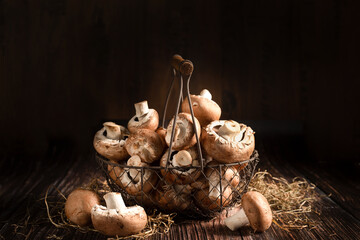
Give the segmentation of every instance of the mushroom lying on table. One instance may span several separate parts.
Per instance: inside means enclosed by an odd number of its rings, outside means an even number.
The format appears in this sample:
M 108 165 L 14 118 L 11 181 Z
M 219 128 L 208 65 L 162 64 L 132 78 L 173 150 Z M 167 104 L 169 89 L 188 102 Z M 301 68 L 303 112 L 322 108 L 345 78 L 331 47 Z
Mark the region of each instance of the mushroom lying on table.
M 186 113 L 179 113 L 176 120 L 174 132 L 174 136 L 172 146 L 172 150 L 180 150 L 187 149 L 195 145 L 196 143 L 196 139 L 192 117 L 190 114 Z M 172 129 L 174 122 L 174 117 L 170 122 L 167 128 L 165 139 L 167 145 L 170 146 L 171 137 Z M 200 124 L 198 120 L 195 118 L 195 124 L 197 133 L 200 139 L 201 129 Z
M 157 160 L 159 160 L 162 155 L 165 146 L 164 146 L 160 136 L 155 132 L 151 130 L 145 129 L 141 129 L 133 133 L 132 132 L 126 142 L 125 146 L 127 151 L 131 156 L 138 155 L 142 161 L 147 163 L 151 163 Z
M 116 124 L 112 122 L 105 122 L 103 125 L 104 127 L 96 133 L 93 142 L 94 147 L 97 152 L 101 155 L 109 159 L 117 162 L 126 159 L 129 155 L 125 148 L 125 141 L 130 134 L 128 130 L 124 127 Z
M 167 182 L 171 183 L 182 184 L 188 184 L 193 182 L 200 176 L 201 172 L 199 168 L 193 168 L 200 166 L 197 149 L 194 147 L 188 149 L 179 151 L 172 151 L 170 158 L 170 162 L 168 163 L 168 167 L 173 169 L 168 169 L 161 168 L 161 173 Z M 162 157 L 160 161 L 160 166 L 165 168 L 168 158 L 169 148 Z M 177 170 L 172 168 L 174 167 L 179 167 Z
M 104 198 L 107 206 L 96 205 L 92 208 L 91 213 L 91 217 L 94 228 L 104 234 L 110 236 L 127 236 L 138 233 L 146 227 L 147 221 L 147 215 L 144 209 L 140 206 L 136 206 L 126 207 L 124 202 L 120 193 L 110 192 L 105 195 Z
M 210 122 L 217 120 L 219 120 L 221 115 L 221 109 L 218 104 L 214 101 L 212 100 L 212 96 L 210 92 L 206 89 L 203 89 L 200 93 L 200 95 L 190 95 L 193 111 L 195 116 L 203 127 L 207 126 Z M 188 98 L 186 97 L 183 102 L 181 106 L 182 111 L 187 113 L 191 113 L 190 109 L 189 104 Z
M 221 121 L 214 121 L 208 125 L 203 133 L 201 142 L 204 149 L 207 154 L 222 163 L 231 163 L 244 161 L 249 159 L 252 154 L 254 150 L 255 144 L 254 132 L 251 128 L 243 124 L 240 124 L 233 120 L 227 121 L 219 120 Z
M 225 219 L 225 225 L 230 229 L 234 231 L 235 230 L 243 226 L 249 225 L 256 231 L 262 232 L 266 230 L 271 226 L 272 220 L 272 214 L 271 209 L 267 200 L 260 192 L 250 191 L 243 195 L 241 199 L 242 209 L 229 218 Z
M 148 103 L 147 101 L 144 101 L 134 104 L 136 112 L 136 115 L 131 118 L 128 123 L 128 128 L 131 133 L 138 131 L 136 130 L 144 129 L 148 129 L 154 131 L 157 129 L 159 122 L 159 117 L 158 112 L 154 109 L 149 109 L 148 107 Z
M 100 203 L 100 198 L 96 192 L 79 188 L 71 192 L 66 201 L 65 206 L 65 213 L 67 217 L 71 222 L 80 226 L 88 226 L 91 222 L 91 210 L 93 206 Z

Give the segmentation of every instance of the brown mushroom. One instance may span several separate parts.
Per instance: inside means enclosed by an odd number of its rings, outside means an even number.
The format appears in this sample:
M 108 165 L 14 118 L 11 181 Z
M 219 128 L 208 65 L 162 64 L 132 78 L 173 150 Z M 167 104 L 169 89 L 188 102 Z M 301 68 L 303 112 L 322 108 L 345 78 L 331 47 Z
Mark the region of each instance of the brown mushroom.
M 128 153 L 132 156 L 137 155 L 141 158 L 142 162 L 151 163 L 159 159 L 162 155 L 164 148 L 164 146 L 160 137 L 157 133 L 151 130 L 145 129 L 141 129 L 134 133 L 131 133 L 125 144 L 126 149 Z
M 135 132 L 141 129 L 148 129 L 154 131 L 157 129 L 159 122 L 159 117 L 158 112 L 154 109 L 149 109 L 148 107 L 148 103 L 147 101 L 143 101 L 138 103 L 134 104 L 136 112 L 136 115 L 131 118 L 128 123 L 128 128 L 131 133 Z
M 205 134 L 202 135 L 202 145 L 206 153 L 218 161 L 222 163 L 231 163 L 244 161 L 249 159 L 252 154 L 254 150 L 255 144 L 254 132 L 251 128 L 243 124 L 240 124 L 234 121 L 214 121 L 207 126 L 205 130 Z
M 160 166 L 165 168 L 161 168 L 161 174 L 163 175 L 167 182 L 171 183 L 182 184 L 188 184 L 194 182 L 201 174 L 200 168 L 194 168 L 200 166 L 197 149 L 194 147 L 188 149 L 179 151 L 172 151 L 170 159 L 167 170 L 165 169 L 168 158 L 169 148 L 163 156 L 160 161 Z M 177 166 L 179 168 L 173 168 Z
M 260 192 L 250 191 L 243 195 L 241 199 L 242 209 L 229 218 L 225 219 L 225 225 L 230 229 L 234 231 L 235 230 L 243 226 L 250 225 L 255 231 L 262 232 L 266 230 L 271 226 L 272 220 L 272 214 L 271 209 L 267 200 Z
M 210 122 L 217 120 L 219 120 L 221 115 L 221 109 L 217 103 L 212 100 L 212 96 L 210 92 L 206 89 L 205 89 L 200 92 L 200 95 L 190 95 L 191 100 L 194 114 L 195 116 L 203 127 L 207 126 Z M 187 113 L 191 113 L 190 109 L 189 104 L 188 98 L 186 97 L 181 106 L 182 111 Z
M 177 117 L 176 122 L 172 147 L 172 150 L 181 150 L 189 148 L 195 145 L 196 143 L 196 139 L 195 132 L 193 126 L 193 122 L 192 117 L 190 114 L 186 113 L 179 113 Z M 170 145 L 172 128 L 174 123 L 174 117 L 170 122 L 167 128 L 165 139 L 166 143 L 168 146 Z M 195 117 L 195 121 L 197 133 L 200 139 L 201 129 L 199 122 Z
M 160 137 L 162 141 L 164 146 L 166 146 L 165 138 L 166 134 L 166 129 L 162 127 L 159 127 L 156 131 L 156 132 Z
M 195 195 L 197 202 L 202 208 L 208 208 L 212 210 L 218 209 L 222 206 L 225 207 L 231 202 L 232 198 L 233 191 L 237 190 L 241 184 L 240 180 L 240 176 L 238 170 L 233 166 L 222 166 L 220 174 L 219 162 L 213 161 L 208 163 L 205 170 L 205 177 L 200 177 L 199 180 L 191 184 L 194 188 L 199 189 Z
M 93 206 L 100 203 L 100 197 L 95 192 L 88 190 L 78 188 L 71 192 L 66 201 L 65 206 L 65 213 L 67 217 L 71 222 L 80 226 L 86 226 L 91 224 L 91 210 Z
M 108 165 L 109 175 L 116 184 L 126 191 L 130 195 L 138 196 L 144 193 L 146 194 L 155 189 L 155 186 L 158 179 L 157 174 L 153 170 L 145 168 L 140 169 L 149 165 L 142 162 L 139 156 L 135 155 L 128 159 L 126 166 L 131 166 L 136 168 L 122 168 L 115 166 Z M 141 177 L 142 173 L 144 175 Z
M 105 122 L 103 125 L 104 127 L 96 133 L 93 142 L 94 147 L 99 154 L 111 160 L 116 161 L 120 161 L 126 159 L 129 155 L 125 148 L 126 139 L 129 135 L 129 131 L 125 127 L 116 124 L 112 122 Z
M 231 202 L 232 198 L 232 192 L 233 192 L 230 186 L 224 181 L 222 181 L 222 184 L 226 187 L 222 187 L 222 192 L 218 197 L 217 199 L 211 198 L 209 196 L 209 192 L 211 192 L 211 188 L 210 186 L 207 188 L 197 190 L 194 195 L 195 201 L 200 207 L 206 210 L 217 210 L 221 208 L 222 207 L 220 206 L 225 207 Z
M 91 217 L 94 228 L 104 234 L 110 236 L 127 236 L 138 233 L 146 227 L 147 221 L 147 215 L 144 209 L 140 206 L 134 205 L 136 206 L 126 207 L 124 202 L 120 193 L 110 192 L 105 195 L 104 198 L 107 206 L 96 205 L 92 208 L 91 213 Z
M 191 191 L 191 189 L 190 185 L 169 185 L 163 182 L 162 182 L 158 188 L 157 189 L 154 196 L 154 200 L 158 206 L 159 206 L 163 209 L 169 211 L 175 211 L 184 210 L 188 208 L 192 202 L 190 195 Z

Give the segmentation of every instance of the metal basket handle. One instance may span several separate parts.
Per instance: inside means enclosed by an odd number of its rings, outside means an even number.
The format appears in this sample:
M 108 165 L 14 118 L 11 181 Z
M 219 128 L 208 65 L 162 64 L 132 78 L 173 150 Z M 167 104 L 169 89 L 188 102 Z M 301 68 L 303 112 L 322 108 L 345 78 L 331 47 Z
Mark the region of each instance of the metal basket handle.
M 193 63 L 189 60 L 184 60 L 181 56 L 176 54 L 172 57 L 171 61 L 171 65 L 173 70 L 173 79 L 170 86 L 167 96 L 164 108 L 163 117 L 162 127 L 165 127 L 165 120 L 167 107 L 174 81 L 177 77 L 180 81 L 180 89 L 178 99 L 177 106 L 174 118 L 174 123 L 172 127 L 170 142 L 169 147 L 169 151 L 168 158 L 166 164 L 166 170 L 167 170 L 171 155 L 172 146 L 175 130 L 176 122 L 180 107 L 180 105 L 183 99 L 183 78 L 187 81 L 186 89 L 186 93 L 188 98 L 189 106 L 193 122 L 193 128 L 195 133 L 197 144 L 197 148 L 200 159 L 201 168 L 202 172 L 204 168 L 202 153 L 199 137 L 197 133 L 197 128 L 195 122 L 195 118 L 192 106 L 192 102 L 191 102 L 189 86 L 191 78 L 192 73 L 194 68 Z

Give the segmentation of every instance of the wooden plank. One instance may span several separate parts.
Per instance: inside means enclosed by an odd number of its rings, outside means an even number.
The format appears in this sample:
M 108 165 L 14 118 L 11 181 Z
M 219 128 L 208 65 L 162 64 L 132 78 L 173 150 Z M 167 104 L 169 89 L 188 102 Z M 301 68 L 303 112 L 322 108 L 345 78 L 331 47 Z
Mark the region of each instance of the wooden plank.
M 318 228 L 314 229 L 294 230 L 288 233 L 273 224 L 269 230 L 264 233 L 255 233 L 248 227 L 232 232 L 223 226 L 223 220 L 225 216 L 216 219 L 205 221 L 186 221 L 172 227 L 169 233 L 165 235 L 157 235 L 148 239 L 266 239 L 326 239 L 330 236 L 335 239 L 353 239 L 360 238 L 360 225 L 359 221 L 348 213 L 318 189 L 317 191 L 321 197 L 314 205 L 322 211 L 322 215 L 310 214 L 311 219 L 319 222 Z M 73 155 L 69 152 L 53 156 L 53 161 L 47 165 L 42 165 L 48 170 L 38 182 L 34 180 L 44 168 L 29 168 L 31 173 L 28 177 L 27 184 L 18 190 L 26 195 L 20 203 L 27 200 L 31 204 L 36 202 L 36 196 L 38 197 L 45 192 L 49 184 L 52 183 L 58 187 L 60 191 L 67 195 L 76 187 L 89 182 L 94 177 L 99 176 L 100 172 L 95 162 L 92 158 L 92 153 L 84 157 Z M 303 176 L 298 170 L 294 169 L 291 163 L 288 159 L 284 159 L 284 155 L 279 146 L 272 146 L 277 143 L 273 141 L 269 143 L 260 139 L 257 143 L 261 156 L 260 168 L 269 170 L 274 176 L 280 176 L 290 179 L 296 176 Z M 91 232 L 85 234 L 75 230 L 71 230 L 57 229 L 48 222 L 35 226 L 29 234 L 29 232 L 30 228 L 19 232 L 26 235 L 28 234 L 30 239 L 45 239 L 48 237 L 63 236 L 63 239 L 107 239 L 100 234 Z M 1 226 L 0 235 L 8 239 L 24 239 L 24 236 L 20 234 L 14 234 L 14 228 L 10 225 L 22 219 L 25 213 L 23 208 L 14 208 L 8 223 Z M 36 219 L 44 216 L 44 207 L 41 201 L 40 206 L 35 203 L 32 217 Z M 73 159 L 70 164 L 64 164 L 64 158 L 69 159 Z M 29 193 L 36 193 L 35 200 L 28 196 Z M 56 195 L 55 188 L 49 191 L 49 195 Z M 58 172 L 55 177 L 51 174 Z M 14 191 L 9 194 L 15 195 Z

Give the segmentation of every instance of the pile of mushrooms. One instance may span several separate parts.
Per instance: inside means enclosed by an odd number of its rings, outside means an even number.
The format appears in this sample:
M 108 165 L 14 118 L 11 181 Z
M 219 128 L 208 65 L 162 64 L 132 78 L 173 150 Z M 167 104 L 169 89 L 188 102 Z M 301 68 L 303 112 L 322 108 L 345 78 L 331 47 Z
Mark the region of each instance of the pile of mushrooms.
M 220 120 L 221 109 L 217 103 L 212 100 L 212 94 L 205 88 L 197 95 L 190 95 L 194 118 L 190 114 L 189 98 L 185 98 L 182 103 L 181 110 L 176 119 L 172 118 L 167 127 L 159 127 L 159 115 L 155 109 L 150 109 L 146 100 L 135 104 L 135 114 L 129 121 L 126 127 L 118 125 L 112 122 L 105 122 L 103 128 L 97 132 L 94 138 L 94 147 L 99 154 L 110 160 L 108 167 L 108 176 L 124 191 L 143 204 L 158 207 L 168 211 L 181 210 L 197 207 L 207 210 L 218 210 L 230 204 L 233 199 L 233 192 L 241 188 L 245 184 L 241 180 L 241 171 L 246 165 L 243 161 L 250 159 L 253 153 L 255 144 L 254 133 L 250 127 L 232 120 Z M 202 161 L 198 152 L 196 134 L 201 143 L 203 157 Z M 105 211 L 103 207 L 98 206 L 91 212 L 100 212 Z M 231 166 L 223 166 L 220 173 L 219 164 L 238 163 Z M 201 171 L 201 160 L 205 170 Z M 155 166 L 160 169 L 160 173 L 155 170 Z M 96 222 L 96 226 L 102 225 Z

